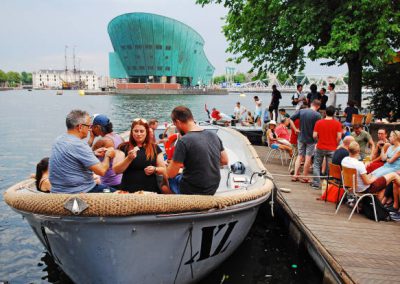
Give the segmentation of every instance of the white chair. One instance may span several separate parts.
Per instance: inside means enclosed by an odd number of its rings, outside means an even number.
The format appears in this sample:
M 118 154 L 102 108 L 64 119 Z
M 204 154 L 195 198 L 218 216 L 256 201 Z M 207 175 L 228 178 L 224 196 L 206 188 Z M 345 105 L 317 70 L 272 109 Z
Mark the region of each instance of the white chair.
M 355 198 L 356 202 L 354 206 L 348 219 L 349 221 L 357 208 L 357 213 L 358 211 L 358 205 L 359 203 L 364 197 L 369 196 L 372 200 L 372 201 L 374 212 L 375 221 L 378 222 L 375 203 L 374 194 L 370 193 L 358 192 L 356 191 L 357 187 L 357 170 L 355 169 L 349 168 L 342 166 L 342 178 L 343 186 L 345 191 L 336 210 L 335 214 L 337 214 L 345 196 L 351 193 Z
M 268 144 L 267 149 L 268 150 L 265 163 L 268 163 L 269 159 L 274 157 L 279 156 L 279 157 L 281 161 L 283 167 L 287 162 L 288 156 L 287 152 L 278 148 L 276 149 L 274 149 L 269 146 L 271 144 Z

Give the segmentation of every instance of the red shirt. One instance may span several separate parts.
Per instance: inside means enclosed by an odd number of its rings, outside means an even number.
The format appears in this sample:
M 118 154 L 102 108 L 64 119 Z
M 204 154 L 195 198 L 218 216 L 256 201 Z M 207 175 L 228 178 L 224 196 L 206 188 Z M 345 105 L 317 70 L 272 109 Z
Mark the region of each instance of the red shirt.
M 298 139 L 298 135 L 292 128 L 291 130 L 290 138 L 289 142 L 294 145 L 297 145 Z M 294 123 L 297 129 L 300 129 L 300 119 L 296 119 L 295 121 L 294 119 Z
M 279 125 L 278 125 L 275 131 L 276 134 L 278 138 L 282 138 L 285 139 L 289 141 L 290 137 L 290 135 L 287 127 L 281 124 Z
M 314 127 L 314 132 L 318 132 L 318 136 L 317 149 L 324 150 L 332 151 L 336 150 L 338 143 L 337 141 L 338 133 L 342 134 L 342 126 L 340 122 L 334 119 L 325 119 L 317 121 Z
M 219 111 L 218 110 L 214 110 L 213 112 L 212 110 L 211 117 L 218 121 L 219 120 L 222 118 Z

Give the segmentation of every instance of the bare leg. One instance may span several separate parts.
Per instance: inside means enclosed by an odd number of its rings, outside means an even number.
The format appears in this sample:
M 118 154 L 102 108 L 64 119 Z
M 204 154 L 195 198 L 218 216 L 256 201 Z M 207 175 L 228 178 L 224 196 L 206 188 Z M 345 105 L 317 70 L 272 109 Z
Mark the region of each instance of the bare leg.
M 305 177 L 305 179 L 308 175 L 310 169 L 311 161 L 311 156 L 307 156 L 306 154 L 305 159 L 305 161 L 303 170 L 303 174 Z
M 301 163 L 303 159 L 303 156 L 299 155 L 298 154 L 295 164 L 295 171 L 294 176 L 296 177 L 300 175 L 300 171 Z

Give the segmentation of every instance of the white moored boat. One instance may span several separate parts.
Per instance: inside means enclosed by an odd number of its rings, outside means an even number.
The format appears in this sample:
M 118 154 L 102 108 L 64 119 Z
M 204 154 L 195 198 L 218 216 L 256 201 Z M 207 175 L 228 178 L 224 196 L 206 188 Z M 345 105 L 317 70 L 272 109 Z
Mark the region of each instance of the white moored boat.
M 221 169 L 221 180 L 219 188 L 214 196 L 165 195 L 149 194 L 55 194 L 38 193 L 35 189 L 33 180 L 24 181 L 8 189 L 4 195 L 5 201 L 18 213 L 24 216 L 41 242 L 57 263 L 75 283 L 191 283 L 197 281 L 209 273 L 234 252 L 246 236 L 254 221 L 260 205 L 267 200 L 271 193 L 273 186 L 272 182 L 266 178 L 265 170 L 255 151 L 247 139 L 235 131 L 225 128 L 213 128 L 223 141 L 231 163 L 241 161 L 246 167 L 245 174 L 234 174 L 226 167 Z

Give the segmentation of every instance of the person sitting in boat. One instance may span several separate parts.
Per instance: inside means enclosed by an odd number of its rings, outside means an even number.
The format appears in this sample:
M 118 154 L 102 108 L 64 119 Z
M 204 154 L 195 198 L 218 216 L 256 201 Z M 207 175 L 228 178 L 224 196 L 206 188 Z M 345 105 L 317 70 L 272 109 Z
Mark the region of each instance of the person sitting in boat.
M 45 157 L 37 164 L 36 169 L 36 174 L 35 176 L 36 182 L 35 182 L 37 190 L 44 192 L 49 193 L 51 189 L 51 184 L 49 180 L 48 168 L 49 162 L 49 158 Z
M 177 194 L 188 194 L 211 195 L 215 194 L 216 190 L 218 189 L 221 177 L 220 172 L 220 165 L 228 165 L 228 157 L 221 140 L 214 132 L 204 130 L 195 123 L 192 113 L 189 108 L 182 106 L 178 106 L 173 109 L 171 115 L 172 121 L 183 136 L 178 140 L 173 157 L 167 168 L 167 173 L 170 178 L 170 187 L 173 192 Z M 183 174 L 178 173 L 183 166 Z
M 113 149 L 100 148 L 93 152 L 87 142 L 82 139 L 86 138 L 89 132 L 91 119 L 88 113 L 82 110 L 72 110 L 66 118 L 67 133 L 58 137 L 52 147 L 52 153 L 49 160 L 49 178 L 52 186 L 51 193 L 68 193 L 72 194 L 79 193 L 85 193 L 102 192 L 109 187 L 101 184 L 96 184 L 93 178 L 93 172 L 98 175 L 104 176 L 109 168 L 110 163 L 110 159 L 114 157 L 115 153 Z M 104 160 L 100 162 L 96 155 L 100 155 L 104 156 Z
M 229 117 L 215 108 L 212 108 L 211 117 L 212 121 L 216 123 L 216 124 L 228 126 L 230 125 L 230 121 Z
M 282 140 L 277 135 L 275 132 L 276 124 L 275 120 L 271 120 L 269 123 L 269 127 L 266 134 L 267 138 L 267 142 L 270 148 L 271 147 L 273 149 L 280 149 L 288 152 L 291 158 L 292 154 L 292 150 L 291 146 L 289 146 L 278 141 Z
M 252 111 L 248 111 L 247 113 L 247 117 L 245 121 L 242 122 L 242 125 L 245 126 L 254 126 L 255 122 L 255 119 L 252 113 L 250 112 Z
M 124 142 L 123 138 L 119 135 L 113 132 L 113 125 L 110 120 L 105 114 L 99 114 L 94 117 L 90 131 L 91 134 L 88 142 L 90 146 L 93 145 L 92 148 L 94 151 L 102 147 L 107 148 L 117 149 L 120 144 Z M 121 182 L 122 174 L 116 174 L 112 169 L 112 160 L 109 168 L 104 176 L 100 177 L 100 183 L 118 189 Z M 98 156 L 99 160 L 101 161 L 105 158 L 102 156 Z M 95 137 L 99 137 L 94 144 L 93 143 Z M 104 152 L 101 153 L 104 154 Z
M 154 134 L 157 128 L 159 123 L 158 120 L 153 118 L 149 120 L 149 130 L 150 140 L 155 144 L 157 143 L 156 138 Z
M 129 141 L 122 143 L 116 152 L 116 155 L 114 159 L 113 170 L 118 174 L 122 173 L 122 179 L 120 188 L 131 193 L 143 190 L 144 191 L 159 193 L 171 193 L 167 184 L 166 170 L 162 151 L 158 145 L 152 143 L 149 133 L 149 126 L 147 120 L 142 118 L 138 118 L 133 120 L 129 137 Z M 160 187 L 158 183 L 157 176 L 158 175 L 163 177 L 163 182 Z

